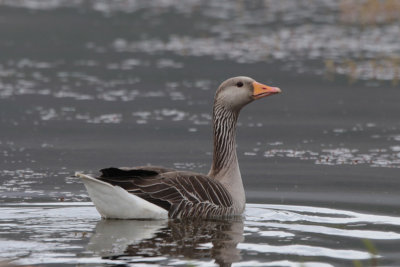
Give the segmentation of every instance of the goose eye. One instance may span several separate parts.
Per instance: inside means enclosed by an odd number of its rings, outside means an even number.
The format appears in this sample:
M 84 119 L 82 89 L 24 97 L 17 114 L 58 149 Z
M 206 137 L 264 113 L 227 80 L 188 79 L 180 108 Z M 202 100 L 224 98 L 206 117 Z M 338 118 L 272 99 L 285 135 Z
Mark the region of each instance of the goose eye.
M 243 83 L 241 82 L 239 82 L 235 85 L 238 87 L 242 87 L 243 85 Z

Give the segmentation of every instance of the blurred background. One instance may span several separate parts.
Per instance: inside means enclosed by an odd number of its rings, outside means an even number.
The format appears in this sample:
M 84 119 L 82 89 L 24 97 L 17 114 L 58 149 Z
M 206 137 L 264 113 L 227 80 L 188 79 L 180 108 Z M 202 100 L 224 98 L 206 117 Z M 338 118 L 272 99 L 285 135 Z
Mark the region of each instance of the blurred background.
M 85 190 L 78 180 L 67 178 L 77 170 L 93 171 L 110 166 L 131 166 L 155 164 L 207 172 L 211 161 L 212 144 L 211 125 L 211 107 L 215 90 L 222 81 L 232 76 L 245 75 L 267 84 L 281 87 L 283 94 L 253 104 L 242 112 L 238 129 L 238 152 L 249 198 L 270 201 L 310 198 L 310 191 L 326 190 L 326 183 L 337 185 L 340 192 L 344 183 L 363 194 L 375 193 L 370 183 L 396 182 L 400 162 L 400 84 L 400 2 L 395 0 L 380 1 L 376 0 L 220 1 L 117 0 L 113 1 L 91 0 L 0 0 L 0 93 L 1 201 L 18 201 L 22 198 L 54 200 L 61 198 L 68 200 L 86 198 Z M 260 181 L 266 186 L 262 191 L 258 186 Z M 336 194 L 326 201 L 336 201 Z M 347 197 L 355 197 L 352 190 Z M 377 203 L 382 200 L 368 199 Z
M 207 173 L 212 159 L 212 138 L 211 115 L 214 92 L 221 82 L 233 76 L 246 75 L 266 84 L 280 87 L 284 93 L 254 103 L 243 110 L 239 119 L 237 142 L 239 161 L 249 203 L 300 205 L 357 211 L 376 215 L 399 216 L 400 122 L 400 1 L 394 0 L 235 0 L 206 1 L 200 0 L 0 0 L 0 204 L 39 202 L 53 203 L 89 201 L 85 188 L 78 179 L 71 177 L 76 171 L 95 172 L 103 167 L 120 166 L 158 165 Z M 336 238 L 334 243 L 324 235 L 311 238 L 309 244 L 322 242 L 321 246 L 330 248 L 327 255 L 348 267 L 349 261 L 342 262 L 346 254 L 351 260 L 355 253 L 340 250 L 344 247 L 365 250 L 359 239 Z M 17 244 L 15 240 L 24 240 L 23 231 L 36 240 L 58 236 L 58 223 L 51 234 L 31 231 L 29 227 L 45 224 L 34 216 L 32 225 L 13 226 L 16 232 L 10 238 L 18 249 L 26 247 L 26 243 Z M 400 260 L 393 241 L 375 241 L 384 258 L 380 262 L 397 265 Z M 286 244 L 295 235 L 301 245 L 310 237 L 307 232 L 281 236 L 277 231 L 279 245 Z M 392 234 L 399 230 L 393 226 L 378 226 L 371 220 L 368 231 L 384 228 Z M 356 226 L 350 222 L 350 231 L 340 235 L 351 236 L 353 227 L 367 228 L 362 222 Z M 21 224 L 21 219 L 11 210 L 7 218 Z M 243 252 L 248 259 L 253 260 L 254 251 Z M 75 240 L 70 228 L 65 240 Z M 94 216 L 90 228 L 99 220 Z M 254 243 L 260 242 L 256 235 Z

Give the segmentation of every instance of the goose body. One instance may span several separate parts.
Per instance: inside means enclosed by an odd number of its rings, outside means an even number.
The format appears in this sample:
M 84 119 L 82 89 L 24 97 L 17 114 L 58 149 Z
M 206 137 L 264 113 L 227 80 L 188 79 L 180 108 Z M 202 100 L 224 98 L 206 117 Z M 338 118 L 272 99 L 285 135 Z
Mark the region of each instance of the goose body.
M 110 168 L 102 169 L 100 176 L 79 173 L 75 174 L 81 178 L 86 187 L 90 197 L 98 211 L 103 218 L 137 219 L 186 218 L 192 217 L 201 218 L 236 216 L 243 213 L 245 205 L 245 194 L 236 153 L 236 143 L 235 139 L 236 125 L 241 108 L 253 101 L 273 94 L 280 93 L 280 89 L 259 83 L 248 77 L 241 76 L 228 79 L 220 85 L 216 92 L 213 109 L 213 130 L 214 138 L 213 161 L 208 175 L 153 166 L 149 166 L 130 168 Z

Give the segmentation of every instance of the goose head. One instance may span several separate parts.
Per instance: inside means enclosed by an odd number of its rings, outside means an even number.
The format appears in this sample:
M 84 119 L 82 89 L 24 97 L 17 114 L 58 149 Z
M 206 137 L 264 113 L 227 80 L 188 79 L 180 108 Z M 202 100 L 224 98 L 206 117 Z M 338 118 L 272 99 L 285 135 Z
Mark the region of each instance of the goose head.
M 249 77 L 239 76 L 228 79 L 221 84 L 217 90 L 215 98 L 215 103 L 224 106 L 224 107 L 237 112 L 243 107 L 249 103 L 255 100 L 281 92 L 280 88 L 268 86 L 257 82 L 253 79 Z

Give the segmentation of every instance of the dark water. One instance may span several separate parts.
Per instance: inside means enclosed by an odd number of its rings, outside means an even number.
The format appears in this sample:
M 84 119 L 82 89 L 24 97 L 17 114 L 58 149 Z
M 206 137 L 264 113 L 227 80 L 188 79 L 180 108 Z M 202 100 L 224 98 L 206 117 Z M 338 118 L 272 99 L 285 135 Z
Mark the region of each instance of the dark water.
M 209 266 L 231 264 L 238 266 L 400 266 L 400 83 L 400 5 L 395 1 L 310 1 L 185 1 L 178 4 L 172 1 L 2 0 L 0 7 L 0 257 L 15 264 L 102 266 L 121 264 L 131 266 L 180 265 Z M 241 112 L 237 136 L 239 161 L 249 203 L 244 220 L 194 222 L 102 221 L 91 204 L 82 183 L 71 176 L 76 171 L 91 171 L 110 166 L 131 166 L 153 164 L 207 173 L 211 160 L 211 107 L 216 87 L 225 79 L 237 75 L 245 75 L 282 89 L 282 94 L 251 104 Z

